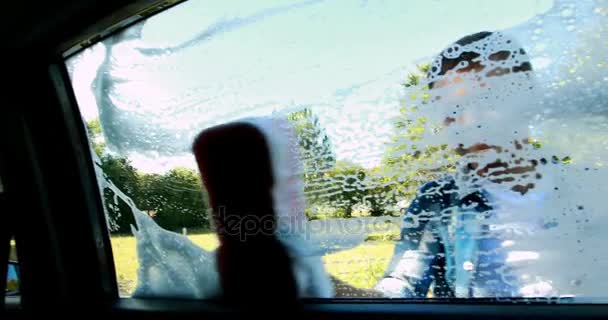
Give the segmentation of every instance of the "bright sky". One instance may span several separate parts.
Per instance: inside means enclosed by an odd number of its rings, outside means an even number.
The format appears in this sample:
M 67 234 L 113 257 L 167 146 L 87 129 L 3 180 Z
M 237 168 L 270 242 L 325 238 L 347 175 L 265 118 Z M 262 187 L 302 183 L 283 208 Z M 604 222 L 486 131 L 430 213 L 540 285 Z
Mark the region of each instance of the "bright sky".
M 113 92 L 119 107 L 130 109 L 151 127 L 142 129 L 142 133 L 157 127 L 176 134 L 172 141 L 158 141 L 159 150 L 152 157 L 138 153 L 129 153 L 136 167 L 144 171 L 161 172 L 172 166 L 192 164 L 191 158 L 178 153 L 162 154 L 163 144 L 189 146 L 191 134 L 203 127 L 248 115 L 261 115 L 287 107 L 310 106 L 326 128 L 339 158 L 370 166 L 378 163 L 392 130 L 390 118 L 398 109 L 398 99 L 404 93 L 399 84 L 417 63 L 426 62 L 448 45 L 464 35 L 485 30 L 502 30 L 524 23 L 534 16 L 551 8 L 551 0 L 522 0 L 500 1 L 468 0 L 422 1 L 384 0 L 285 1 L 243 0 L 219 1 L 192 0 L 147 20 L 141 41 L 115 47 L 113 77 L 122 79 Z M 81 60 L 75 59 L 73 78 L 75 91 L 84 117 L 90 119 L 98 117 L 99 112 L 90 86 L 103 56 L 103 46 L 83 53 Z M 162 55 L 145 57 L 137 48 L 173 48 Z M 198 35 L 205 35 L 198 43 L 187 42 Z M 134 146 L 138 141 L 129 141 Z

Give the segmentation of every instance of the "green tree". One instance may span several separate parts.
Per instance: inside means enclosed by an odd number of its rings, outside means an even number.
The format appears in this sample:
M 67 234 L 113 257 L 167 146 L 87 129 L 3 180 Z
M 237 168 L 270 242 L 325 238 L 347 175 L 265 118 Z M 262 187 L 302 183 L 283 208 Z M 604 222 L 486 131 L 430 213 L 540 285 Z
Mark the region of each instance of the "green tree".
M 347 218 L 352 215 L 353 207 L 358 204 L 367 205 L 370 209 L 372 215 L 377 216 L 386 214 L 385 206 L 395 199 L 391 190 L 391 181 L 381 174 L 382 170 L 378 168 L 367 170 L 361 166 L 347 162 L 336 162 L 334 151 L 329 138 L 316 115 L 314 115 L 310 109 L 306 108 L 300 111 L 292 113 L 288 118 L 293 125 L 297 134 L 304 171 L 303 176 L 305 184 L 305 191 L 309 205 L 321 204 L 328 205 L 340 210 Z
M 98 119 L 94 119 L 86 123 L 86 128 L 89 141 L 93 150 L 98 157 L 101 157 L 105 150 L 106 145 L 102 140 L 102 132 L 101 125 Z
M 136 204 L 139 197 L 139 178 L 136 170 L 127 159 L 105 153 L 106 147 L 103 138 L 101 124 L 97 118 L 86 123 L 86 130 L 90 145 L 98 159 L 98 164 L 101 168 L 107 180 L 111 181 L 115 187 L 131 198 Z M 118 197 L 112 189 L 107 188 L 102 190 L 106 212 L 114 227 L 114 232 L 124 233 L 129 232 L 131 224 L 134 224 L 134 220 L 131 207 L 123 200 Z
M 430 145 L 420 150 L 413 142 L 421 139 L 423 134 L 428 130 L 433 130 L 425 117 L 420 115 L 419 111 L 430 99 L 429 89 L 426 83 L 426 78 L 429 71 L 430 64 L 424 64 L 418 66 L 416 71 L 406 75 L 406 81 L 402 84 L 406 89 L 405 99 L 400 109 L 400 115 L 394 122 L 394 132 L 391 145 L 387 150 L 382 160 L 383 180 L 387 183 L 392 183 L 393 187 L 388 191 L 391 197 L 398 199 L 411 199 L 422 184 L 436 178 L 439 174 L 453 170 L 456 157 L 454 153 L 447 149 L 447 145 Z
M 288 119 L 293 125 L 297 135 L 304 172 L 303 173 L 303 178 L 305 185 L 305 193 L 309 203 L 317 203 L 321 201 L 322 191 L 327 182 L 325 174 L 336 166 L 336 160 L 332 144 L 325 130 L 321 125 L 318 117 L 312 113 L 310 109 L 306 108 L 289 115 Z
M 164 174 L 147 174 L 138 172 L 127 158 L 106 153 L 105 144 L 102 137 L 102 129 L 98 120 L 91 120 L 86 125 L 88 137 L 95 154 L 99 157 L 99 164 L 107 180 L 111 181 L 116 188 L 132 199 L 136 207 L 152 216 L 161 227 L 171 230 L 177 230 L 183 227 L 192 228 L 209 228 L 209 223 L 206 212 L 207 208 L 203 195 L 201 182 L 196 171 L 185 168 L 175 168 Z M 130 231 L 130 225 L 134 224 L 134 220 L 131 207 L 110 188 L 106 188 L 103 192 L 104 201 L 108 215 L 116 228 L 115 232 L 124 233 Z
M 351 217 L 353 208 L 356 204 L 363 204 L 364 199 L 367 194 L 366 178 L 368 174 L 362 166 L 348 162 L 342 161 L 338 161 L 333 169 L 324 174 L 327 182 L 324 194 L 329 203 L 333 206 L 344 210 L 346 217 Z
M 135 169 L 127 159 L 104 154 L 101 158 L 101 168 L 107 179 L 113 183 L 116 187 L 133 200 L 137 206 L 139 198 L 139 179 L 138 174 Z M 134 220 L 131 207 L 122 199 L 117 196 L 112 189 L 107 188 L 103 190 L 104 200 L 109 217 L 117 227 L 116 232 L 125 233 L 130 231 L 130 225 L 134 224 Z
M 387 207 L 396 203 L 396 194 L 394 191 L 395 187 L 393 181 L 386 176 L 383 166 L 379 166 L 367 170 L 367 174 L 365 183 L 366 187 L 365 195 L 363 197 L 363 203 L 370 208 L 370 212 L 371 216 L 382 216 L 390 213 L 387 209 Z
M 141 199 L 140 203 L 141 209 L 151 215 L 160 226 L 166 229 L 173 230 L 178 230 L 183 227 L 190 228 L 206 228 L 210 227 L 207 211 L 208 206 L 203 194 L 200 179 L 197 173 L 193 170 L 186 168 L 179 167 L 171 170 L 164 175 L 152 174 L 142 175 L 140 179 L 141 187 Z
M 417 65 L 417 70 L 406 75 L 406 80 L 403 84 L 403 86 L 407 88 L 411 87 L 415 87 L 420 85 L 422 84 L 421 80 L 426 78 L 429 72 L 430 68 L 430 63 L 426 63 L 426 64 Z

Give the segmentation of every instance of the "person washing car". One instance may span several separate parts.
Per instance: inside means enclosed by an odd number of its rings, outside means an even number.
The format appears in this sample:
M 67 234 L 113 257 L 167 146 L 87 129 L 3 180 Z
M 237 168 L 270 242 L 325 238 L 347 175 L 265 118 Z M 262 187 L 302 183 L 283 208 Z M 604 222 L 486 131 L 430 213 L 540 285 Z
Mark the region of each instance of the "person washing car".
M 537 171 L 538 161 L 519 156 L 529 147 L 529 133 L 521 123 L 508 123 L 509 116 L 501 113 L 518 112 L 495 108 L 511 96 L 516 100 L 532 88 L 532 67 L 525 50 L 512 39 L 500 32 L 479 32 L 460 39 L 437 56 L 430 68 L 428 76 L 431 99 L 430 104 L 442 104 L 435 117 L 454 141 L 449 144 L 460 157 L 455 174 L 450 174 L 425 184 L 418 190 L 415 198 L 405 212 L 399 241 L 384 276 L 374 288 L 387 297 L 400 298 L 424 298 L 431 292 L 434 297 L 452 298 L 489 297 L 516 297 L 520 286 L 511 265 L 507 263 L 508 253 L 504 248 L 504 239 L 491 222 L 497 218 L 499 205 L 495 193 L 507 194 L 511 197 L 522 197 L 535 188 L 534 179 L 542 179 Z M 475 134 L 475 129 L 483 130 L 481 120 L 486 121 L 486 135 Z M 501 134 L 500 130 L 510 134 Z

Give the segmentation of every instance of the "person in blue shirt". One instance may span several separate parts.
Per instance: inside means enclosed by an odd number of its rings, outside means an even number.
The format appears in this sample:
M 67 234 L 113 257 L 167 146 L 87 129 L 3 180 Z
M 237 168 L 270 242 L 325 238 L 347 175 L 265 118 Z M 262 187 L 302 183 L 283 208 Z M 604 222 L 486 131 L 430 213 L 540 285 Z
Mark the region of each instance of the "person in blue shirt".
M 477 142 L 469 147 L 460 144 L 455 150 L 463 159 L 458 169 L 462 176 L 473 177 L 463 184 L 458 175 L 448 175 L 427 183 L 418 190 L 415 198 L 404 213 L 400 238 L 395 247 L 393 256 L 383 277 L 374 288 L 385 296 L 395 298 L 426 298 L 430 293 L 434 297 L 447 298 L 494 297 L 510 297 L 518 295 L 519 287 L 511 266 L 507 264 L 507 253 L 500 248 L 503 240 L 490 231 L 491 226 L 489 221 L 496 217 L 496 202 L 486 188 L 474 182 L 483 180 L 488 184 L 514 181 L 514 176 L 534 176 L 537 161 L 522 161 L 518 166 L 497 160 L 484 165 L 469 159 L 484 153 L 498 150 L 502 147 Z M 460 82 L 466 75 L 483 85 L 484 79 L 518 73 L 531 74 L 532 67 L 524 49 L 492 51 L 491 45 L 498 41 L 514 46 L 515 41 L 502 34 L 489 32 L 480 32 L 462 38 L 439 55 L 431 66 L 428 77 L 430 89 L 444 88 Z M 522 196 L 534 187 L 533 183 L 513 184 L 508 191 Z M 466 118 L 447 116 L 443 122 L 445 126 L 467 122 Z M 528 140 L 512 141 L 515 149 L 520 149 Z M 462 91 L 458 95 L 475 94 Z

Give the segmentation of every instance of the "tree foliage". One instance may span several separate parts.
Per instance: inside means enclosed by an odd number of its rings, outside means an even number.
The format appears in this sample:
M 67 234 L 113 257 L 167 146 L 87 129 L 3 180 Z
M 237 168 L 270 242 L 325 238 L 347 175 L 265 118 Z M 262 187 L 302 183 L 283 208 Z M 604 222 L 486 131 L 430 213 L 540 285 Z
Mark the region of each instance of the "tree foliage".
M 417 191 L 423 184 L 436 178 L 441 174 L 452 171 L 455 158 L 455 154 L 448 150 L 446 145 L 430 145 L 420 149 L 412 142 L 420 140 L 425 132 L 429 127 L 426 118 L 420 115 L 419 110 L 429 102 L 430 97 L 429 88 L 426 84 L 426 78 L 431 64 L 417 65 L 417 71 L 411 73 L 406 76 L 406 81 L 403 85 L 406 89 L 406 94 L 400 109 L 400 114 L 394 122 L 394 131 L 391 145 L 387 150 L 382 160 L 382 168 L 386 182 L 394 184 L 389 193 L 394 197 L 401 199 L 412 199 Z
M 209 228 L 209 221 L 207 215 L 207 202 L 203 195 L 203 191 L 199 176 L 196 171 L 186 168 L 175 168 L 163 174 L 150 174 L 137 171 L 128 159 L 105 152 L 105 146 L 99 121 L 94 120 L 87 123 L 87 131 L 92 149 L 99 158 L 100 166 L 105 175 L 118 189 L 131 198 L 138 209 L 150 215 L 162 227 L 169 230 L 178 230 L 183 227 L 190 228 Z M 108 188 L 103 191 L 104 201 L 109 218 L 112 219 L 117 228 L 116 232 L 124 233 L 130 231 L 130 225 L 134 224 L 132 210 L 126 202 L 118 197 L 113 190 Z
M 310 109 L 306 108 L 288 115 L 288 119 L 295 129 L 300 149 L 300 158 L 302 162 L 303 170 L 303 178 L 305 185 L 305 192 L 308 203 L 320 203 L 323 190 L 328 182 L 325 175 L 329 171 L 336 166 L 336 160 L 332 144 L 324 128 L 320 122 L 318 116 L 314 115 Z
M 347 161 L 337 161 L 330 139 L 317 116 L 308 108 L 289 114 L 288 119 L 295 128 L 304 171 L 305 193 L 309 205 L 327 205 L 339 210 L 347 217 L 351 216 L 356 205 L 365 205 L 371 215 L 378 216 L 392 213 L 389 207 L 403 199 L 410 199 L 421 184 L 433 178 L 438 173 L 429 170 L 430 166 L 417 166 L 422 163 L 433 163 L 440 156 L 445 156 L 445 146 L 429 146 L 425 149 L 412 151 L 407 142 L 419 139 L 426 127 L 426 120 L 422 117 L 412 117 L 428 100 L 428 88 L 423 85 L 429 65 L 418 67 L 418 72 L 407 75 L 404 85 L 413 103 L 402 105 L 399 117 L 394 123 L 393 143 L 387 150 L 379 166 L 369 169 Z M 97 119 L 87 123 L 87 130 L 92 149 L 99 158 L 101 168 L 107 177 L 114 185 L 131 198 L 138 208 L 153 217 L 158 224 L 167 229 L 174 230 L 182 228 L 209 228 L 208 207 L 198 173 L 188 168 L 175 168 L 163 174 L 153 174 L 140 172 L 125 158 L 107 152 L 101 125 Z M 119 232 L 128 232 L 133 220 L 130 207 L 107 188 L 103 194 L 110 218 L 115 220 Z

